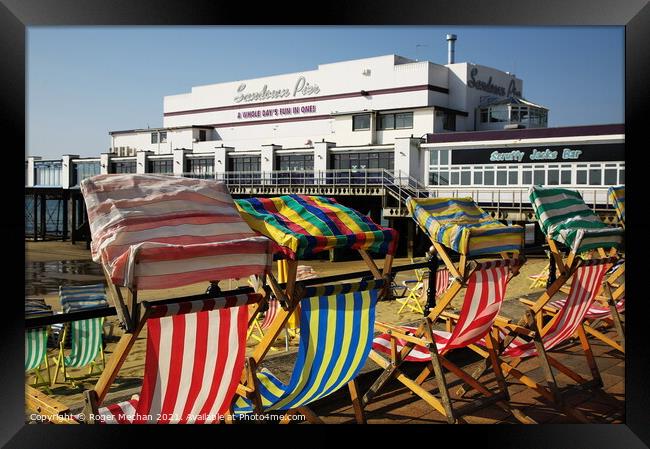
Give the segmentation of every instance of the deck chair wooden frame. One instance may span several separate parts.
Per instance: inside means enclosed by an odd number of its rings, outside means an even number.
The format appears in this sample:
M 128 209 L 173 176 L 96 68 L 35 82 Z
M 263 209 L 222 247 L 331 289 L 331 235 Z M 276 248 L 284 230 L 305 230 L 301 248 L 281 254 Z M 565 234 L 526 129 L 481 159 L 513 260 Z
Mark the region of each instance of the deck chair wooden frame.
M 497 345 L 490 325 L 486 328 L 484 337 L 488 347 L 487 351 L 481 351 L 493 361 L 494 371 L 498 386 L 498 392 L 492 391 L 475 379 L 469 374 L 453 363 L 438 351 L 433 326 L 437 319 L 447 320 L 460 318 L 446 311 L 452 300 L 470 280 L 474 274 L 493 266 L 508 267 L 504 287 L 512 277 L 517 275 L 525 259 L 521 258 L 479 263 L 473 261 L 464 266 L 462 277 L 456 279 L 442 295 L 436 305 L 425 317 L 418 328 L 414 328 L 407 332 L 404 328 L 384 323 L 376 323 L 376 328 L 389 334 L 390 342 L 390 360 L 386 359 L 375 350 L 371 351 L 370 358 L 384 370 L 361 400 L 365 406 L 374 398 L 390 379 L 395 378 L 439 412 L 451 423 L 463 422 L 462 417 L 478 409 L 494 403 L 514 416 L 523 423 L 535 422 L 518 410 L 511 408 L 507 402 L 509 396 L 503 376 L 497 363 Z M 486 397 L 466 407 L 454 409 L 449 393 L 443 367 L 470 384 Z M 408 360 L 409 355 L 416 347 L 425 348 L 429 354 L 430 359 L 415 380 L 409 378 L 400 369 L 401 364 Z M 439 398 L 422 387 L 422 383 L 433 373 L 436 377 L 440 396 Z M 398 339 L 405 343 L 398 347 Z
M 267 274 L 266 279 L 268 285 L 280 302 L 281 307 L 275 319 L 256 348 L 251 358 L 255 366 L 259 366 L 271 349 L 273 343 L 287 323 L 292 314 L 297 311 L 302 298 L 301 293 L 302 287 L 298 285 L 296 280 L 298 260 L 288 260 L 288 266 L 287 281 L 283 290 L 272 273 Z M 394 257 L 390 254 L 386 255 L 381 271 L 369 254 L 364 250 L 357 250 L 370 270 L 374 280 L 385 280 L 384 291 L 390 286 L 390 274 Z M 347 384 L 355 413 L 355 418 L 358 423 L 365 423 L 365 415 L 360 400 L 360 394 L 356 379 Z M 281 420 L 282 424 L 290 422 L 289 416 L 296 413 L 302 413 L 310 423 L 324 423 L 307 405 L 286 412 Z M 250 383 L 258 381 L 242 376 L 242 382 L 251 390 L 250 394 L 238 394 L 258 405 L 253 409 L 261 413 L 261 399 L 256 394 L 257 389 Z

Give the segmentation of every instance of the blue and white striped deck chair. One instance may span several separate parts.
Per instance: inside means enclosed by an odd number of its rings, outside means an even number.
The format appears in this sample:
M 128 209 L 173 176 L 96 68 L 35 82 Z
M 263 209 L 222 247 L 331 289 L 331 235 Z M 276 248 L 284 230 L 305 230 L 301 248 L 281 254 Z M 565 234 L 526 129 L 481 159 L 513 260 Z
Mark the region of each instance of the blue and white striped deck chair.
M 384 280 L 371 280 L 358 283 L 309 287 L 305 288 L 300 304 L 301 312 L 300 319 L 301 327 L 299 347 L 295 364 L 289 381 L 286 385 L 265 368 L 257 372 L 257 385 L 261 400 L 261 412 L 272 411 L 286 411 L 288 415 L 300 412 L 311 422 L 320 422 L 319 418 L 306 408 L 307 405 L 332 393 L 348 383 L 357 421 L 364 422 L 360 399 L 357 393 L 356 376 L 367 360 L 372 344 L 377 298 L 384 285 Z M 254 412 L 253 404 L 241 396 L 235 403 L 234 414 L 240 414 Z
M 49 362 L 47 356 L 47 349 L 48 331 L 47 327 L 26 329 L 25 334 L 25 370 L 27 374 L 33 374 L 35 378 L 33 384 L 34 387 L 45 386 L 48 392 L 47 386 L 50 384 Z M 52 311 L 51 306 L 45 304 L 44 299 L 40 298 L 27 298 L 25 304 L 25 318 L 34 318 L 52 315 Z M 43 377 L 41 373 L 43 363 L 45 363 L 45 371 L 47 375 L 47 382 Z
M 69 327 L 65 328 L 59 343 L 59 354 L 55 360 L 56 368 L 52 384 L 53 386 L 58 377 L 59 371 L 63 372 L 64 381 L 73 381 L 81 378 L 70 378 L 67 373 L 67 368 L 78 368 L 89 366 L 88 375 L 92 374 L 94 366 L 98 364 L 95 360 L 99 355 L 101 359 L 101 365 L 105 366 L 102 337 L 103 333 L 103 318 L 93 318 L 71 322 Z M 60 297 L 62 308 L 64 313 L 103 307 L 108 307 L 104 284 L 95 284 L 84 286 L 68 286 L 60 288 Z M 64 350 L 66 335 L 69 331 L 70 335 L 70 355 L 66 356 Z

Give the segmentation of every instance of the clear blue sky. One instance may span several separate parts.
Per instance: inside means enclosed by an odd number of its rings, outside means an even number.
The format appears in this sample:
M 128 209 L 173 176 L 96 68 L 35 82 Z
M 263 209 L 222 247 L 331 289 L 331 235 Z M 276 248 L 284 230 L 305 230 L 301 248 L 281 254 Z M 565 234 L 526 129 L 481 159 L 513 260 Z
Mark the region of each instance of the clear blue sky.
M 162 126 L 163 96 L 188 92 L 193 86 L 317 69 L 318 64 L 390 54 L 445 64 L 447 59 L 446 33 L 457 33 L 456 62 L 472 62 L 515 73 L 524 82 L 523 97 L 549 108 L 549 126 L 624 122 L 624 27 L 462 27 L 458 26 L 288 27 L 271 26 L 259 27 L 222 26 L 218 27 L 29 27 L 27 35 L 27 154 L 57 159 L 63 154 L 94 156 L 109 149 L 108 131 Z

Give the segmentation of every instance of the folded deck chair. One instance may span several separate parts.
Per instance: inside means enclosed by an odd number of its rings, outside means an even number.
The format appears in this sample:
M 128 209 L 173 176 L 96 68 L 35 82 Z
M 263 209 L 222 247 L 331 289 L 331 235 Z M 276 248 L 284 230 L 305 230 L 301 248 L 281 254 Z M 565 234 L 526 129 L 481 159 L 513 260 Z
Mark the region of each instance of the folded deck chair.
M 402 305 L 398 311 L 398 315 L 401 314 L 405 307 L 414 312 L 423 314 L 424 312 L 422 304 L 426 302 L 427 296 L 427 292 L 429 285 L 429 280 L 428 275 L 423 275 L 421 279 L 415 283 L 414 287 L 408 287 L 408 295 L 403 299 L 397 299 L 396 301 Z M 435 292 L 436 296 L 439 296 L 446 291 L 450 283 L 450 273 L 448 269 L 444 268 L 436 271 L 436 283 Z M 410 281 L 404 281 L 404 285 L 407 286 Z
M 437 255 L 441 258 L 453 279 L 460 281 L 464 279 L 469 261 L 473 258 L 497 257 L 506 259 L 515 258 L 523 246 L 524 238 L 524 228 L 517 225 L 507 226 L 494 219 L 477 205 L 470 197 L 465 198 L 407 198 L 407 207 L 412 217 L 431 240 L 433 247 L 433 258 Z M 459 260 L 456 265 L 451 258 L 452 253 L 458 253 Z M 434 304 L 429 304 L 425 307 L 431 308 Z
M 144 320 L 147 326 L 147 338 L 144 375 L 141 392 L 130 400 L 98 408 L 99 421 L 108 424 L 136 424 L 147 423 L 170 424 L 191 424 L 212 423 L 224 420 L 238 386 L 245 362 L 245 344 L 248 315 L 248 304 L 260 302 L 261 294 L 251 293 L 217 298 L 178 303 L 158 304 L 154 302 L 145 304 Z
M 579 193 L 568 189 L 552 188 L 544 188 L 537 186 L 532 186 L 529 193 L 530 199 L 541 229 L 546 235 L 552 255 L 561 272 L 566 271 L 572 260 L 580 253 L 588 253 L 593 257 L 596 251 L 601 258 L 606 256 L 606 249 L 612 255 L 621 248 L 624 236 L 624 229 L 620 227 L 611 227 L 606 225 L 586 204 Z M 620 281 L 625 269 L 624 260 L 619 260 L 616 267 L 607 275 L 606 280 L 617 292 L 617 300 L 624 296 L 624 291 L 619 288 Z M 609 189 L 610 199 L 616 203 L 613 198 L 624 194 L 624 188 L 618 187 Z M 568 247 L 569 253 L 564 262 L 558 243 Z M 623 338 L 620 321 L 617 325 L 620 339 Z M 614 347 L 622 351 L 621 345 L 614 343 Z M 623 209 L 620 213 L 624 214 L 624 196 L 621 204 Z M 591 333 L 592 329 L 589 325 L 586 329 Z M 597 294 L 602 294 L 600 285 Z M 619 216 L 620 224 L 625 223 Z
M 119 317 L 129 333 L 139 321 L 133 311 L 138 290 L 160 290 L 219 280 L 243 278 L 265 271 L 269 264 L 271 241 L 250 229 L 238 213 L 225 184 L 215 181 L 146 174 L 117 174 L 113 175 L 98 175 L 84 180 L 81 185 L 88 212 L 92 237 L 91 251 L 94 261 L 102 264 Z M 123 297 L 120 287 L 126 287 L 127 299 Z
M 374 279 L 382 279 L 388 284 L 398 236 L 397 231 L 377 225 L 368 216 L 328 198 L 315 196 L 295 195 L 287 195 L 273 198 L 254 198 L 237 200 L 237 206 L 241 215 L 251 227 L 274 241 L 280 248 L 278 256 L 286 258 L 288 266 L 286 284 L 282 289 L 272 274 L 267 275 L 267 281 L 282 306 L 273 322 L 253 353 L 254 362 L 258 365 L 268 352 L 271 346 L 294 312 L 300 309 L 302 295 L 297 293 L 297 269 L 299 260 L 332 249 L 346 248 L 357 250 L 367 265 Z M 369 253 L 385 255 L 384 267 L 379 269 Z M 387 289 L 383 289 L 379 295 L 384 295 Z M 363 421 L 362 417 L 357 413 L 357 419 Z M 303 412 L 307 409 L 302 407 Z
M 625 186 L 613 186 L 608 189 L 608 196 L 616 211 L 618 221 L 621 227 L 625 228 Z
M 583 322 L 594 300 L 606 273 L 616 259 L 612 258 L 585 260 L 577 257 L 568 268 L 572 280 L 570 293 L 551 320 L 542 327 L 538 327 L 538 316 L 542 314 L 544 308 L 565 281 L 562 277 L 547 289 L 528 311 L 526 317 L 526 329 L 495 323 L 500 327 L 504 350 L 498 355 L 505 376 L 511 375 L 572 417 L 580 421 L 587 422 L 583 414 L 567 403 L 561 395 L 553 373 L 552 367 L 559 371 L 584 387 L 602 387 L 602 381 L 585 332 Z M 578 336 L 593 378 L 588 381 L 574 371 L 547 353 L 559 346 L 576 335 Z M 546 387 L 515 369 L 523 359 L 536 356 L 545 375 Z
M 89 376 L 93 373 L 95 367 L 100 365 L 96 360 L 99 356 L 102 369 L 105 365 L 105 361 L 103 349 L 103 328 L 104 318 L 94 318 L 90 319 L 75 321 L 63 327 L 63 332 L 59 339 L 59 348 L 58 355 L 54 360 L 56 368 L 52 381 L 52 385 L 56 384 L 60 371 L 63 375 L 63 381 L 73 383 Z M 59 295 L 63 312 L 68 313 L 83 310 L 108 307 L 104 284 L 94 284 L 79 286 L 60 286 Z M 89 370 L 86 376 L 71 377 L 68 374 L 68 368 L 80 368 L 88 365 Z M 65 355 L 66 336 L 70 334 L 70 355 Z
M 376 301 L 385 281 L 381 280 L 370 280 L 357 283 L 307 287 L 301 290 L 301 330 L 298 354 L 290 379 L 286 385 L 268 370 L 257 372 L 257 379 L 261 398 L 259 409 L 255 410 L 254 402 L 240 397 L 235 406 L 235 413 L 283 411 L 289 414 L 301 412 L 312 421 L 319 421 L 305 406 L 334 392 L 347 384 L 350 389 L 357 419 L 363 422 L 355 378 L 360 369 L 365 365 L 372 341 Z
M 152 290 L 157 302 L 190 304 L 196 301 L 217 298 L 221 281 L 256 276 L 265 277 L 270 271 L 275 244 L 269 239 L 252 230 L 240 216 L 225 184 L 214 181 L 158 175 L 130 174 L 96 175 L 81 182 L 81 189 L 87 207 L 92 237 L 92 260 L 102 264 L 120 321 L 125 329 L 94 388 L 86 391 L 87 406 L 94 410 L 100 407 L 119 371 L 147 320 L 147 308 L 138 299 L 139 290 Z M 218 377 L 206 378 L 197 384 L 193 383 L 189 394 L 218 392 L 218 402 L 224 398 Z M 200 284 L 209 285 L 211 293 L 180 298 L 168 289 Z M 235 367 L 233 358 L 228 361 L 221 372 L 241 376 L 242 372 L 228 371 Z M 194 320 L 196 315 L 179 315 L 179 320 Z M 225 327 L 211 328 L 219 334 L 228 332 Z M 176 343 L 168 338 L 161 340 L 161 345 Z M 198 330 L 205 330 L 203 321 L 197 321 Z M 167 380 L 179 379 L 175 370 Z M 243 338 L 246 334 L 247 322 L 244 326 Z M 126 301 L 121 289 L 126 289 Z M 213 357 L 215 353 L 211 352 L 206 357 Z M 213 333 L 207 336 L 212 341 Z M 248 394 L 244 388 L 241 394 Z
M 495 363 L 497 359 L 497 348 L 491 332 L 502 304 L 509 279 L 516 274 L 523 260 L 518 258 L 477 263 L 472 261 L 468 266 L 465 295 L 459 315 L 444 312 L 454 296 L 446 296 L 423 321 L 419 328 L 398 326 L 377 322 L 375 327 L 385 332 L 374 339 L 370 358 L 384 370 L 363 398 L 364 404 L 368 403 L 391 378 L 395 378 L 445 416 L 449 423 L 459 422 L 460 418 L 476 409 L 496 402 L 502 408 L 512 413 L 523 422 L 531 423 L 530 419 L 517 410 L 512 410 L 507 403 L 508 395 L 507 388 L 498 363 L 492 364 L 500 391 L 492 391 L 449 360 L 446 355 L 453 350 L 473 346 L 481 340 L 488 341 L 488 351 L 481 351 Z M 470 384 L 486 397 L 483 401 L 461 408 L 453 408 L 443 367 Z M 399 368 L 404 361 L 427 363 L 417 379 L 410 379 Z M 440 316 L 455 320 L 456 324 L 451 332 L 434 329 L 433 324 Z M 421 386 L 431 373 L 435 373 L 439 397 Z M 454 283 L 450 288 L 460 290 L 460 284 Z M 388 355 L 388 359 L 380 354 Z
M 48 392 L 50 390 L 46 387 L 51 383 L 47 353 L 48 330 L 47 327 L 25 329 L 25 373 L 34 375 L 34 381 L 32 386 L 37 387 L 44 386 Z M 45 316 L 49 316 L 53 314 L 51 306 L 46 305 L 43 298 L 26 298 L 25 305 L 25 318 L 35 318 Z M 47 382 L 41 373 L 43 364 L 45 364 L 45 370 L 47 377 Z
M 622 245 L 624 230 L 619 227 L 609 227 L 587 206 L 579 192 L 567 189 L 532 186 L 529 191 L 529 197 L 541 230 L 546 236 L 552 254 L 560 271 L 563 272 L 575 257 L 584 252 L 597 250 L 603 258 L 608 248 L 612 254 Z M 570 252 L 565 262 L 557 245 L 558 243 L 564 245 Z

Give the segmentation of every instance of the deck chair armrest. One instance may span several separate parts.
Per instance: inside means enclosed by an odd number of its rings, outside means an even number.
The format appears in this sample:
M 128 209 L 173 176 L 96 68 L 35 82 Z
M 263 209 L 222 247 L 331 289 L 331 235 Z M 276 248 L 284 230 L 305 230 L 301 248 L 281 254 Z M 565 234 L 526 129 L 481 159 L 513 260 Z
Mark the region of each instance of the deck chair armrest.
M 517 334 L 529 337 L 535 337 L 535 332 L 525 327 L 519 325 L 512 322 L 508 319 L 503 317 L 498 316 L 495 320 L 495 326 L 502 330 L 509 332 L 513 332 Z
M 428 347 L 430 342 L 425 339 L 416 337 L 410 334 L 406 333 L 406 331 L 398 327 L 384 323 L 379 322 L 375 322 L 375 328 L 387 333 L 395 337 L 420 346 Z
M 547 305 L 546 305 L 541 309 L 545 312 L 556 314 L 558 311 L 558 309 L 554 307 Z M 524 304 L 530 307 L 532 307 L 535 305 L 535 301 L 530 300 L 525 298 L 518 298 L 519 301 Z
M 25 402 L 27 410 L 31 412 L 45 417 L 54 424 L 79 424 L 79 422 L 71 418 L 69 407 L 42 393 L 38 390 L 28 385 L 25 385 Z
M 452 319 L 450 320 L 458 321 L 460 317 L 459 315 L 451 312 L 446 311 L 442 311 L 439 316 L 439 318 Z

